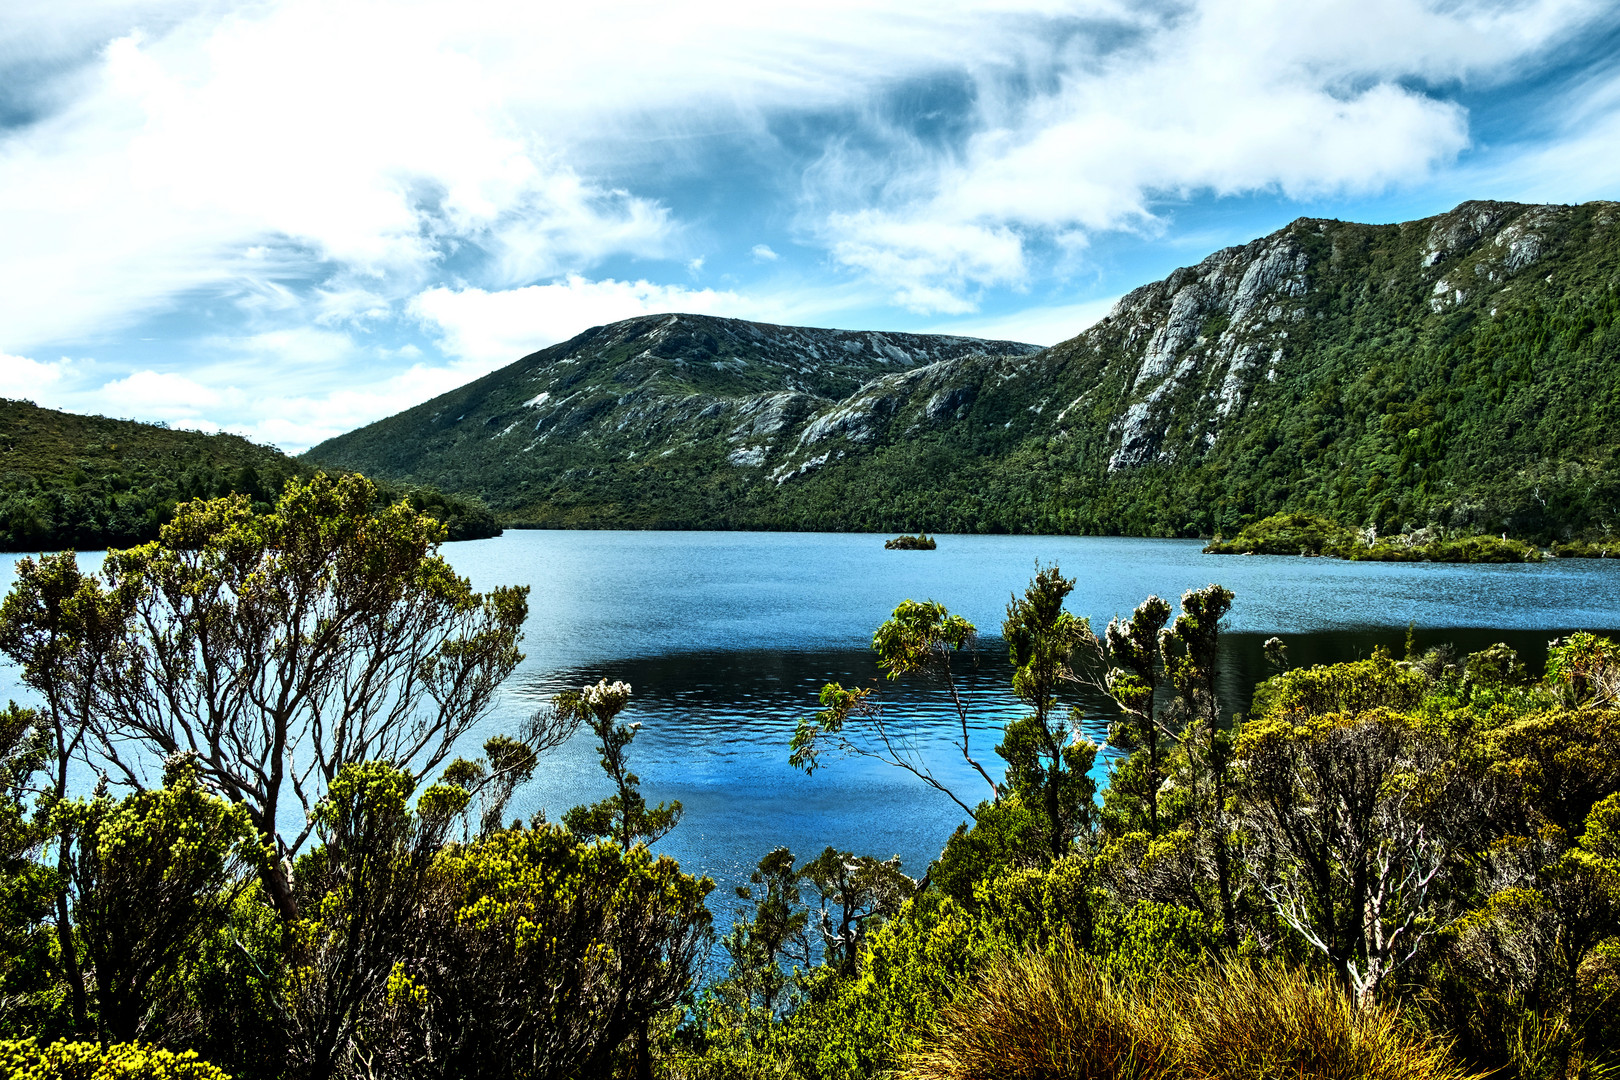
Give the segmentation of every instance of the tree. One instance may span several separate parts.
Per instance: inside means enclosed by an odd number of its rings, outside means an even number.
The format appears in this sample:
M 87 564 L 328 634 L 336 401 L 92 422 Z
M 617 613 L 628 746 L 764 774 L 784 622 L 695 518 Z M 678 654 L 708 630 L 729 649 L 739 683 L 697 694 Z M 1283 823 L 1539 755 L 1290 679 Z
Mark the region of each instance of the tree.
M 294 925 L 282 1019 L 291 1043 L 289 1056 L 298 1076 L 322 1080 L 348 1070 L 377 1052 L 368 1039 L 368 1022 L 383 1001 L 394 966 L 420 946 L 428 930 L 422 916 L 434 865 L 455 817 L 467 808 L 467 791 L 452 784 L 436 784 L 423 792 L 414 811 L 410 804 L 416 783 L 410 774 L 383 762 L 346 765 L 332 781 L 327 796 L 315 807 L 314 824 L 320 844 L 299 858 L 294 879 L 301 916 Z
M 1165 781 L 1164 742 L 1173 744 L 1180 734 L 1165 723 L 1158 704 L 1159 688 L 1165 674 L 1160 636 L 1171 615 L 1170 604 L 1153 594 L 1137 607 L 1129 620 L 1114 618 L 1106 629 L 1106 671 L 1103 688 L 1122 710 L 1109 731 L 1110 744 L 1130 753 L 1129 759 L 1111 774 L 1110 791 L 1116 804 L 1123 795 L 1145 808 L 1145 830 L 1152 839 L 1161 834 L 1160 794 Z
M 871 927 L 895 914 L 915 892 L 918 883 L 901 872 L 899 856 L 884 861 L 828 847 L 799 871 L 799 877 L 813 885 L 819 897 L 818 929 L 821 935 L 826 963 L 843 976 L 857 975 L 861 952 Z
M 627 850 L 637 842 L 654 843 L 677 825 L 683 810 L 678 801 L 649 808 L 639 789 L 639 777 L 628 769 L 627 751 L 641 724 L 616 724 L 615 719 L 628 702 L 632 687 L 619 680 L 610 685 L 604 679 L 577 692 L 566 692 L 553 699 L 558 714 L 585 723 L 597 737 L 600 765 L 615 785 L 616 794 L 591 806 L 574 807 L 565 813 L 562 823 L 580 837 L 610 837 Z
M 886 722 L 881 703 L 871 688 L 846 689 L 836 682 L 826 684 L 819 695 L 822 708 L 811 720 L 800 720 L 790 744 L 790 763 L 812 774 L 824 753 L 840 752 L 872 757 L 908 771 L 954 801 L 971 819 L 977 812 L 934 776 L 917 750 Z M 952 654 L 973 648 L 977 629 L 963 617 L 951 615 L 941 603 L 905 600 L 874 633 L 872 646 L 887 677 L 892 680 L 911 674 L 921 673 L 943 684 L 950 696 L 960 731 L 956 746 L 965 761 L 986 781 L 994 801 L 1000 799 L 1001 787 L 970 752 L 970 721 L 966 702 L 962 697 L 951 666 Z M 851 720 L 866 721 L 875 745 L 851 736 L 845 729 Z
M 128 617 L 95 578 L 81 574 L 71 552 L 38 559 L 21 559 L 16 565 L 16 582 L 0 607 L 0 650 L 22 668 L 22 681 L 41 695 L 44 707 L 37 726 L 45 734 L 45 749 L 52 772 L 44 788 L 41 819 L 50 822 L 49 839 L 55 848 L 56 880 L 54 899 L 57 949 L 67 982 L 75 1032 L 89 1031 L 88 998 L 74 935 L 67 885 L 71 878 L 74 842 L 70 818 L 53 817 L 55 807 L 67 800 L 69 768 L 91 735 L 90 716 L 95 712 L 102 681 L 122 663 L 120 645 Z
M 1202 805 L 1215 865 L 1217 891 L 1224 943 L 1230 952 L 1237 947 L 1237 924 L 1229 826 L 1226 817 L 1228 771 L 1231 760 L 1230 738 L 1221 723 L 1218 689 L 1219 625 L 1231 608 L 1234 593 L 1216 584 L 1183 593 L 1175 622 L 1165 634 L 1165 665 L 1188 725 L 1202 734 L 1202 765 L 1209 778 L 1209 791 Z
M 1079 731 L 1080 710 L 1072 708 L 1062 720 L 1056 714 L 1058 689 L 1078 681 L 1072 666 L 1074 653 L 1083 646 L 1096 647 L 1088 621 L 1062 609 L 1074 583 L 1054 566 L 1039 570 L 1022 597 L 1012 597 L 1002 629 L 1014 670 L 1011 683 L 1014 694 L 1034 711 L 1029 715 L 1009 722 L 996 752 L 1007 761 L 1006 787 L 1025 804 L 1043 813 L 1049 858 L 1056 860 L 1068 853 L 1075 837 L 1089 828 L 1094 810 L 1095 787 L 1089 775 L 1098 748 Z
M 493 736 L 484 743 L 484 758 L 473 760 L 458 758 L 446 768 L 441 780 L 462 788 L 477 797 L 478 836 L 488 836 L 502 827 L 503 815 L 516 789 L 532 778 L 541 753 L 560 745 L 577 727 L 576 723 L 541 712 L 536 713 L 528 726 L 530 737 L 526 740 L 504 735 Z M 473 814 L 466 814 L 465 839 L 471 839 Z
M 1235 751 L 1242 776 L 1243 825 L 1250 842 L 1245 864 L 1281 919 L 1329 960 L 1360 1004 L 1370 1006 L 1386 976 L 1416 955 L 1421 942 L 1447 924 L 1452 902 L 1438 878 L 1453 854 L 1453 839 L 1464 830 L 1455 817 L 1472 813 L 1454 754 L 1439 739 L 1398 714 L 1380 709 L 1367 712 L 1318 715 L 1287 713 L 1251 719 L 1243 728 Z
M 39 998 L 55 996 L 49 920 L 57 895 L 56 874 L 39 859 L 50 839 L 50 804 L 34 813 L 32 805 L 49 782 L 52 739 L 38 710 L 20 708 L 13 702 L 0 712 L 0 1018 L 10 1030 L 15 1022 L 34 1030 L 38 1020 L 25 1014 Z
M 183 504 L 155 542 L 108 555 L 100 577 L 81 574 L 71 553 L 18 563 L 16 584 L 0 610 L 0 650 L 22 666 L 24 682 L 40 693 L 56 738 L 60 769 L 89 740 L 99 767 L 138 789 L 146 786 L 146 762 L 182 751 L 195 753 L 202 777 L 244 808 L 275 854 L 261 877 L 284 920 L 296 920 L 299 907 L 286 870 L 315 827 L 312 811 L 345 765 L 386 760 L 418 780 L 441 765 L 461 737 L 487 713 L 500 683 L 522 658 L 516 647 L 527 609 L 526 588 L 498 588 L 480 595 L 436 553 L 444 527 L 401 504 L 376 510 L 377 489 L 359 475 L 334 480 L 319 474 L 307 482 L 289 484 L 271 512 L 257 516 L 245 495 Z
M 63 806 L 59 813 L 72 819 L 72 831 L 81 838 L 71 866 L 74 919 L 94 974 L 97 1030 L 103 1041 L 125 1042 L 162 1035 L 163 1016 L 155 1013 L 154 990 L 174 974 L 184 956 L 223 924 L 241 886 L 241 875 L 256 868 L 267 857 L 244 810 L 202 788 L 194 755 L 182 754 L 166 763 L 163 788 L 132 794 L 118 802 L 102 794 L 90 801 Z
M 811 960 L 809 939 L 806 933 L 809 916 L 802 903 L 801 876 L 791 850 L 781 846 L 764 855 L 750 875 L 748 884 L 736 888 L 737 897 L 747 905 L 719 943 L 733 959 L 722 994 L 733 1005 L 758 1007 L 769 1018 L 773 1018 L 789 980 L 781 965 L 786 961 L 809 967 Z M 740 918 L 751 911 L 752 919 Z
M 1620 645 L 1610 639 L 1584 632 L 1578 632 L 1550 643 L 1545 679 L 1567 706 L 1578 707 L 1589 705 L 1613 707 L 1620 703 Z
M 437 860 L 422 911 L 422 930 L 388 975 L 384 1010 L 371 1029 L 372 1074 L 444 1079 L 536 1080 L 609 1075 L 616 1055 L 631 1044 L 638 1068 L 646 1069 L 646 1032 L 652 1018 L 674 1006 L 690 988 L 708 939 L 710 916 L 704 901 L 714 882 L 682 874 L 674 859 L 652 855 L 644 843 L 626 850 L 612 840 L 582 841 L 566 829 L 544 823 L 499 831 L 473 843 L 449 847 Z

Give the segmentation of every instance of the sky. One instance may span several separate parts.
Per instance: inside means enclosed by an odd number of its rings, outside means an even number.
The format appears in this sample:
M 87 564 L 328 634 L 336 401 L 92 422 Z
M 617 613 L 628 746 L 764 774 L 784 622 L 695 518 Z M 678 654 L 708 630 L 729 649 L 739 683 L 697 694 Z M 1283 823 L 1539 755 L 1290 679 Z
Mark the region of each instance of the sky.
M 293 452 L 418 403 L 592 326 L 649 312 L 686 311 L 801 325 L 955 333 L 1051 344 L 1080 332 L 1129 289 L 1306 216 L 1385 223 L 1428 216 L 1475 198 L 1564 203 L 1620 198 L 1620 5 L 1594 0 L 1183 0 L 1179 2 L 971 2 L 575 3 L 479 0 L 8 0 L 0 14 L 0 394 L 52 407 L 240 434 Z

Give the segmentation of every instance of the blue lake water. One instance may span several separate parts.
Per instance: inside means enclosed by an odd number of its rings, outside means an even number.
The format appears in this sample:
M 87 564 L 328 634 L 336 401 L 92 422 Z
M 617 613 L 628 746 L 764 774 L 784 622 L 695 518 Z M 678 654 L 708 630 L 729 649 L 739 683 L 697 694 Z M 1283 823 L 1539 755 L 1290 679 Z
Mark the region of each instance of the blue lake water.
M 1330 662 L 1365 655 L 1378 645 L 1400 648 L 1408 622 L 1417 624 L 1420 646 L 1449 641 L 1466 651 L 1507 640 L 1536 667 L 1549 638 L 1570 629 L 1620 629 L 1620 561 L 1573 560 L 1521 566 L 1356 564 L 1323 559 L 1205 556 L 1195 541 L 1056 537 L 941 536 L 936 552 L 886 552 L 879 536 L 855 534 L 525 531 L 444 547 L 450 562 L 482 589 L 503 583 L 532 585 L 523 660 L 483 734 L 512 727 L 553 693 L 603 678 L 629 681 L 635 692 L 625 717 L 643 723 L 631 757 L 649 800 L 680 799 L 687 816 L 658 849 L 722 883 L 713 906 L 728 912 L 731 890 L 765 851 L 782 844 L 806 858 L 828 845 L 884 857 L 900 854 L 908 871 L 918 877 L 964 815 L 950 800 L 896 769 L 858 758 L 832 762 L 808 777 L 787 765 L 787 743 L 797 719 L 815 709 L 817 691 L 826 680 L 863 684 L 879 677 L 868 650 L 871 632 L 902 599 L 936 599 L 973 621 L 983 633 L 975 667 L 964 664 L 974 715 L 973 750 L 991 764 L 997 729 L 1017 708 L 1004 689 L 1007 664 L 996 634 L 1010 593 L 1023 590 L 1039 561 L 1078 579 L 1069 607 L 1098 626 L 1155 592 L 1169 599 L 1215 580 L 1237 594 L 1225 637 L 1223 698 L 1240 712 L 1254 683 L 1266 674 L 1259 643 L 1282 634 L 1295 663 Z M 924 760 L 971 805 L 986 791 L 950 746 L 953 729 L 947 699 L 926 684 L 885 685 L 891 712 Z M 512 809 L 524 816 L 544 808 L 550 815 L 609 793 L 588 738 L 577 738 L 548 757 Z M 1108 716 L 1104 701 L 1077 697 L 1099 736 Z M 26 698 L 14 671 L 0 666 L 0 697 Z M 15 556 L 0 556 L 0 589 L 9 588 Z

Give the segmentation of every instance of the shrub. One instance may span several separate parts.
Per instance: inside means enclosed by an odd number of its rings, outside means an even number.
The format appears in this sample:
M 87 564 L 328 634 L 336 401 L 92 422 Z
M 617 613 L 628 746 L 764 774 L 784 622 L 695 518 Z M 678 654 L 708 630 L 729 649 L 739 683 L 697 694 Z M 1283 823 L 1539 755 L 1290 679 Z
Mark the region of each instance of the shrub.
M 1237 536 L 1229 540 L 1215 539 L 1204 549 L 1206 553 L 1227 554 L 1317 555 L 1339 555 L 1349 548 L 1355 538 L 1350 530 L 1330 520 L 1314 515 L 1299 513 L 1278 513 L 1245 527 Z
M 191 1051 L 179 1053 L 135 1043 L 118 1043 L 104 1048 L 95 1043 L 62 1041 L 40 1047 L 34 1039 L 0 1042 L 0 1071 L 12 1080 L 230 1080 L 229 1076 Z
M 1318 1078 L 1325 1080 L 1448 1080 L 1466 1075 L 1450 1056 L 1447 1046 L 1412 1034 L 1393 1008 L 1357 1006 L 1336 982 L 1303 971 L 1269 965 L 1236 964 L 1203 970 L 1197 977 L 1172 983 L 1166 996 L 1178 1022 L 1178 1072 L 1192 1080 L 1262 1080 L 1273 1077 Z
M 1045 954 L 1030 952 L 998 959 L 970 991 L 940 1010 L 924 1048 L 910 1056 L 905 1074 L 915 1080 L 965 1080 L 988 1077 L 1042 1080 L 1170 1076 L 1175 1051 L 1173 1021 L 1154 1006 L 1152 991 L 1143 983 L 1111 981 L 1089 962 L 1067 948 Z

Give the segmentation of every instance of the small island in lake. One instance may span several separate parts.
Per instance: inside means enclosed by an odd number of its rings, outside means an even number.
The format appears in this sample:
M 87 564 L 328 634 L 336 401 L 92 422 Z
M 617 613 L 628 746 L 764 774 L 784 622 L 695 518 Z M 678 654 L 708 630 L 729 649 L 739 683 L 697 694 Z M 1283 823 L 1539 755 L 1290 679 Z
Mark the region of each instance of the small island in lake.
M 934 550 L 937 546 L 935 538 L 920 532 L 916 536 L 904 535 L 885 541 L 885 548 L 892 550 Z
M 1381 537 L 1371 530 L 1351 528 L 1317 515 L 1281 512 L 1247 526 L 1230 540 L 1217 537 L 1204 548 L 1206 554 L 1258 554 L 1333 557 L 1357 561 L 1476 563 L 1518 563 L 1543 561 L 1540 549 L 1524 541 L 1486 534 L 1457 536 L 1435 526 Z
M 1610 535 L 1593 540 L 1574 540 L 1552 543 L 1550 550 L 1552 555 L 1558 558 L 1620 558 L 1620 540 Z

